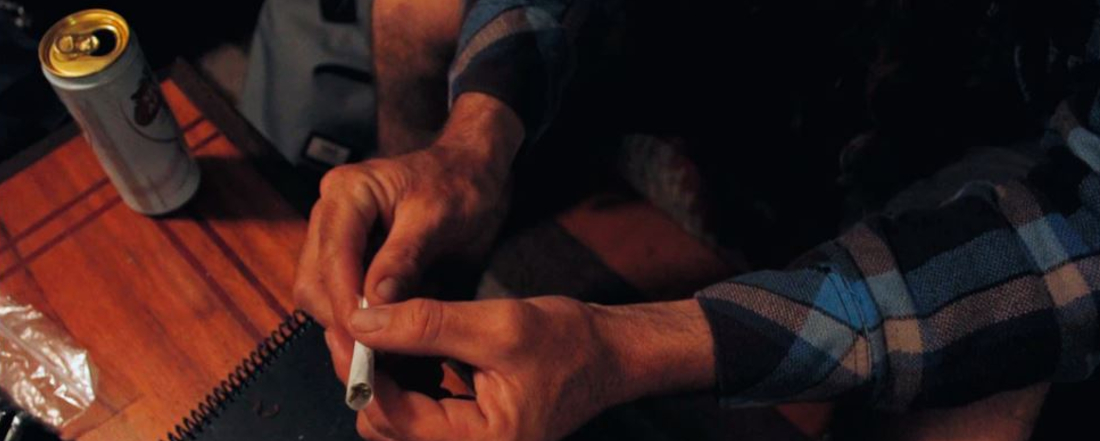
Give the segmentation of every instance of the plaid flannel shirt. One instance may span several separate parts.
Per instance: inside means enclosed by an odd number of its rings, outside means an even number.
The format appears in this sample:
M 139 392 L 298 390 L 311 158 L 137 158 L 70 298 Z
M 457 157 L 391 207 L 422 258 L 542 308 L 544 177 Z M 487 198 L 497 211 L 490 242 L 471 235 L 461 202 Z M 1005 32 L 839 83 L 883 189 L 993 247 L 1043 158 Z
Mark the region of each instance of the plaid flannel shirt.
M 498 98 L 516 112 L 525 126 L 528 145 L 538 139 L 553 118 L 576 63 L 573 44 L 581 25 L 588 16 L 592 1 L 582 0 L 467 0 L 465 20 L 461 26 L 457 52 L 448 74 L 449 98 L 452 105 L 459 95 L 468 92 L 481 92 Z
M 1086 378 L 1097 366 L 1100 341 L 1097 313 L 1100 303 L 1100 139 L 1084 129 L 1076 129 L 1063 146 L 1050 150 L 1051 161 L 1020 182 L 974 183 L 940 208 L 869 219 L 809 254 L 787 270 L 751 273 L 697 292 L 715 337 L 719 395 L 730 406 L 827 399 L 856 394 L 882 408 L 901 409 L 959 403 L 1048 379 L 1069 380 Z M 552 119 L 574 65 L 572 42 L 591 5 L 584 0 L 470 0 L 449 78 L 451 103 L 462 93 L 476 91 L 495 96 L 510 106 L 526 124 L 528 144 L 539 136 Z
M 1097 314 L 1100 303 L 1100 138 L 1078 127 L 1065 145 L 1050 150 L 1050 162 L 1034 170 L 1024 181 L 999 183 L 973 182 L 941 207 L 867 219 L 835 240 L 822 245 L 787 270 L 751 273 L 707 288 L 696 294 L 714 331 L 721 398 L 726 405 L 747 405 L 835 398 L 856 393 L 881 408 L 897 410 L 964 403 L 993 393 L 1048 380 L 1080 380 L 1091 374 L 1100 358 L 1100 329 Z

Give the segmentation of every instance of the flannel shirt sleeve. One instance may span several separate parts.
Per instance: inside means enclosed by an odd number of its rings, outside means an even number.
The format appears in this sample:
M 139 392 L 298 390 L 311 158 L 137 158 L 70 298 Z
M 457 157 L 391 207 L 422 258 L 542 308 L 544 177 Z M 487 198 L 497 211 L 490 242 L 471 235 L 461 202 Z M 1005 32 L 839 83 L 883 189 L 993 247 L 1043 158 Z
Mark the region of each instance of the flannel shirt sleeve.
M 574 49 L 575 37 L 588 15 L 592 1 L 580 0 L 468 0 L 465 18 L 461 26 L 457 52 L 448 74 L 449 101 L 452 106 L 458 96 L 467 92 L 480 92 L 496 97 L 509 106 L 525 124 L 527 145 L 539 138 L 556 113 L 565 87 L 572 74 L 576 60 Z
M 724 405 L 739 406 L 855 397 L 881 409 L 892 410 L 953 405 L 1045 380 L 1069 381 L 1087 378 L 1097 365 L 1100 340 L 1097 314 L 1100 298 L 1100 138 L 1079 127 L 1068 137 L 1066 146 L 1051 149 L 1048 161 L 1023 180 L 999 184 L 973 183 L 936 209 L 869 219 L 803 257 L 788 270 L 751 273 L 707 288 L 696 294 L 714 333 L 719 397 Z

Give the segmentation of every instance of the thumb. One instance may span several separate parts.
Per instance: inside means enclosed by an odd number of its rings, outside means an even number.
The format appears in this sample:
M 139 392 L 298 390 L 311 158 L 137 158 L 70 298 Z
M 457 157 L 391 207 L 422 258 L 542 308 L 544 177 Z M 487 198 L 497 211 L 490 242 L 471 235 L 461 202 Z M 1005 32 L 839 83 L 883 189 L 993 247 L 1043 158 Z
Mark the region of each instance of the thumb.
M 365 294 L 371 306 L 395 302 L 410 297 L 409 291 L 415 287 L 426 266 L 435 255 L 432 238 L 438 233 L 438 222 L 434 222 L 428 210 L 410 210 L 399 206 L 392 226 L 384 242 L 371 260 L 365 276 L 364 284 Z
M 475 364 L 484 356 L 485 345 L 479 343 L 485 341 L 489 330 L 482 324 L 486 311 L 480 311 L 478 302 L 444 302 L 428 299 L 416 298 L 404 302 L 378 306 L 356 311 L 350 317 L 349 323 L 352 337 L 373 349 L 407 355 L 449 357 Z

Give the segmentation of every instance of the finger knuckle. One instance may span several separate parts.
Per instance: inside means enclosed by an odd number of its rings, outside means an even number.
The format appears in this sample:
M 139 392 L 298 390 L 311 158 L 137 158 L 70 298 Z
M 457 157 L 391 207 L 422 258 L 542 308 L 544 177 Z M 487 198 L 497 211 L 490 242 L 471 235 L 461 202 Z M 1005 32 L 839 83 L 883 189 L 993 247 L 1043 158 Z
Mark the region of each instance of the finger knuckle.
M 494 320 L 490 321 L 493 325 L 492 334 L 498 348 L 505 354 L 514 354 L 530 342 L 526 324 L 528 322 L 524 318 L 528 313 L 524 304 L 518 301 L 508 301 L 499 305 L 499 309 L 494 315 Z
M 322 198 L 329 197 L 344 190 L 351 184 L 353 175 L 358 173 L 354 166 L 348 165 L 344 165 L 333 168 L 324 174 L 320 182 L 320 192 Z
M 423 253 L 422 245 L 412 240 L 402 242 L 400 247 L 388 249 L 388 260 L 393 263 L 404 267 L 415 268 L 419 267 L 421 257 Z
M 368 436 L 380 435 L 388 439 L 399 439 L 400 437 L 395 429 L 384 416 L 380 410 L 373 412 L 365 412 L 365 418 L 360 419 L 364 423 L 368 432 Z
M 455 199 L 457 205 L 456 208 L 460 211 L 467 214 L 473 214 L 479 212 L 485 206 L 480 195 L 480 191 L 478 187 L 469 182 L 464 181 L 455 187 L 455 191 L 463 196 Z
M 380 159 L 349 165 L 340 166 L 332 169 L 323 176 L 320 185 L 320 194 L 321 202 L 328 201 L 358 205 L 378 203 L 382 201 L 392 201 L 409 186 L 410 178 L 405 171 L 393 161 Z
M 421 342 L 432 342 L 437 341 L 443 327 L 444 314 L 441 302 L 427 299 L 418 298 L 410 300 L 407 304 L 409 308 L 409 318 L 411 322 L 409 328 L 414 334 L 411 338 Z

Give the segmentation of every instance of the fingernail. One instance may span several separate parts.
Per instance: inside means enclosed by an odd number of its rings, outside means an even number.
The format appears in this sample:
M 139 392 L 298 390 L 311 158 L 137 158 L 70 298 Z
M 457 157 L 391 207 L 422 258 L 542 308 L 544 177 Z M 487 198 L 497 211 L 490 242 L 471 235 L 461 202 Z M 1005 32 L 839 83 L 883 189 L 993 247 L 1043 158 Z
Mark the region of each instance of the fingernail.
M 394 301 L 398 299 L 399 291 L 398 293 L 399 287 L 397 280 L 391 277 L 385 279 L 376 285 L 375 292 L 376 296 L 388 302 Z
M 375 332 L 386 327 L 390 320 L 390 311 L 388 307 L 380 306 L 353 312 L 350 319 L 350 327 L 355 331 L 367 333 L 371 332 Z

